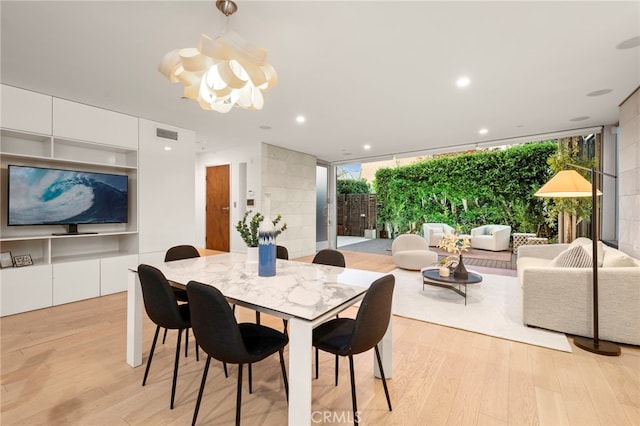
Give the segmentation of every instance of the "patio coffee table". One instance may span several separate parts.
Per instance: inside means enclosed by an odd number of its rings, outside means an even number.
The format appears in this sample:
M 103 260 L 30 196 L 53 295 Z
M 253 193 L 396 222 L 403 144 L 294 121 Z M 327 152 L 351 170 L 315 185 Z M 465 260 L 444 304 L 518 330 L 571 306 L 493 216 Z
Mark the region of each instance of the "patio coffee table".
M 449 289 L 464 297 L 466 307 L 467 301 L 467 285 L 479 283 L 482 281 L 482 276 L 476 273 L 468 272 L 468 278 L 464 279 L 453 277 L 453 273 L 447 277 L 440 277 L 438 269 L 427 269 L 422 271 L 423 281 L 423 291 L 424 289 L 424 285 L 430 285 Z M 463 286 L 464 290 L 461 289 Z

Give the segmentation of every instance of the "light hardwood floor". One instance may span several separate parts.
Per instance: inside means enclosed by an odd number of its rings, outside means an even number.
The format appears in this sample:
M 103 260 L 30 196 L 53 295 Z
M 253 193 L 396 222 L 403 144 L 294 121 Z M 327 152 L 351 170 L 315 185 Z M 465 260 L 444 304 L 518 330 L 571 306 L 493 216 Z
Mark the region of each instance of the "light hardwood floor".
M 477 424 L 488 425 L 509 424 L 640 425 L 640 348 L 624 346 L 620 357 L 602 357 L 574 348 L 573 353 L 566 353 L 394 316 L 393 379 L 388 380 L 394 412 L 388 412 L 381 381 L 373 378 L 371 352 L 355 357 L 358 402 L 362 424 L 422 425 L 427 424 Z M 165 345 L 158 344 L 146 387 L 141 386 L 144 366 L 132 370 L 125 362 L 126 293 L 114 295 L 1 318 L 1 424 L 93 425 L 162 424 L 190 424 L 204 361 L 196 362 L 192 346 L 188 357 L 180 359 L 175 410 L 169 410 L 170 392 L 176 333 L 170 332 Z M 242 408 L 242 422 L 246 425 L 286 425 L 287 409 L 277 355 L 254 365 L 254 392 L 250 395 L 245 381 Z M 340 386 L 333 385 L 333 357 L 321 354 L 320 379 L 313 381 L 313 418 L 328 424 L 349 424 L 351 409 L 348 362 L 340 362 Z M 198 424 L 233 424 L 235 412 L 236 369 L 230 366 L 230 378 L 225 380 L 220 363 L 212 362 Z M 388 272 L 394 268 L 390 256 L 345 252 L 350 267 Z M 144 362 L 148 354 L 155 326 L 144 319 Z M 282 328 L 281 320 L 264 315 L 263 322 L 276 328 Z M 254 313 L 242 311 L 241 318 L 251 322 Z

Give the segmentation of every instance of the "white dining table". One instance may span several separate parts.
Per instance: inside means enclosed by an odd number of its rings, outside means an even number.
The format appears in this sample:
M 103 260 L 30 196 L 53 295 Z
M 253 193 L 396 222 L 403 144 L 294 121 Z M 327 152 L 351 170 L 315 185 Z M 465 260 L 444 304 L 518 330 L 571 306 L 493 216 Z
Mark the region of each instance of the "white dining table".
M 276 275 L 271 277 L 259 277 L 258 264 L 247 262 L 245 254 L 226 253 L 151 265 L 161 270 L 168 280 L 180 286 L 185 285 L 191 280 L 214 286 L 220 290 L 231 303 L 289 320 L 289 390 L 288 423 L 292 425 L 310 425 L 312 420 L 312 329 L 361 300 L 372 282 L 385 274 L 349 268 L 344 268 L 293 261 L 277 260 Z M 128 281 L 127 314 L 127 363 L 134 368 L 142 364 L 142 320 L 143 304 L 141 287 L 136 269 L 130 269 Z M 379 347 L 386 378 L 392 378 L 392 321 Z M 375 376 L 380 377 L 375 356 L 372 356 Z

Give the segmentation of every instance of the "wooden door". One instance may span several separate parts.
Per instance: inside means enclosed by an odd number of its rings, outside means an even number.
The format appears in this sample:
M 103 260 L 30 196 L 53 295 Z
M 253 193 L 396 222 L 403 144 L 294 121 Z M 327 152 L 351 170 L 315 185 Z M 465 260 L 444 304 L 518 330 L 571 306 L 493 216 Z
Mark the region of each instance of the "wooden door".
M 228 252 L 230 249 L 230 210 L 229 165 L 207 167 L 206 180 L 207 193 L 206 196 L 206 248 L 214 250 L 224 251 Z

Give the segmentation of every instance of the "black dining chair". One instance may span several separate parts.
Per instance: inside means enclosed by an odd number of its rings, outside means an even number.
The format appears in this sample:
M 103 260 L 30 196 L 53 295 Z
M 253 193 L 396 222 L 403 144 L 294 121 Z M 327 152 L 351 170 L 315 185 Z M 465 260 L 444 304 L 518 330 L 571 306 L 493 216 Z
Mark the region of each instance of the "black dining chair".
M 190 307 L 188 303 L 178 304 L 172 288 L 163 273 L 158 269 L 150 265 L 140 264 L 138 268 L 138 275 L 141 283 L 143 299 L 146 312 L 151 321 L 157 325 L 145 370 L 142 386 L 145 386 L 150 368 L 160 328 L 179 330 L 178 331 L 171 395 L 170 409 L 174 407 L 175 392 L 179 362 L 182 331 L 191 328 Z M 188 334 L 184 343 L 188 346 Z
M 312 263 L 317 264 L 321 264 L 340 267 L 346 267 L 346 264 L 344 256 L 340 251 L 331 249 L 322 249 L 313 257 Z
M 194 246 L 190 245 L 177 245 L 179 246 L 174 246 L 168 249 L 165 255 L 164 262 L 167 262 L 192 258 L 200 257 L 200 254 Z M 187 302 L 188 300 L 186 290 L 174 287 L 172 288 L 178 302 Z M 162 342 L 164 345 L 167 335 L 167 329 L 165 329 Z M 185 347 L 185 357 L 187 352 Z
M 243 365 L 249 363 L 249 391 L 252 392 L 251 364 L 260 361 L 277 352 L 279 355 L 287 401 L 288 399 L 288 383 L 284 361 L 283 351 L 289 339 L 285 334 L 271 328 L 257 324 L 249 323 L 242 323 L 238 324 L 231 308 L 222 293 L 216 287 L 192 281 L 187 284 L 187 291 L 190 300 L 193 330 L 201 348 L 208 355 L 205 365 L 191 425 L 195 425 L 203 394 L 211 358 L 216 359 L 225 363 L 238 364 L 238 375 L 236 405 L 236 425 L 240 425 L 241 409 L 242 379 Z
M 313 257 L 312 263 L 316 264 L 320 264 L 339 267 L 346 267 L 346 262 L 344 256 L 340 251 L 332 249 L 322 249 Z M 335 368 L 336 372 L 335 377 L 335 381 L 336 387 L 338 384 L 338 377 L 337 373 L 339 366 L 339 356 L 335 355 Z M 318 377 L 318 363 L 319 355 L 317 346 L 315 350 L 316 366 L 316 380 Z M 336 318 L 339 318 L 339 315 L 336 315 Z
M 276 257 L 277 259 L 288 260 L 289 256 L 288 251 L 286 247 L 281 245 L 277 245 L 276 248 Z
M 341 318 L 333 319 L 318 326 L 313 332 L 313 345 L 318 349 L 340 356 L 349 357 L 352 401 L 354 416 L 354 425 L 358 424 L 357 404 L 356 395 L 353 356 L 374 348 L 389 409 L 392 412 L 391 403 L 379 351 L 378 344 L 382 339 L 387 330 L 390 320 L 395 279 L 393 275 L 386 275 L 372 282 L 361 303 L 356 318 Z M 336 369 L 336 378 L 338 373 Z

